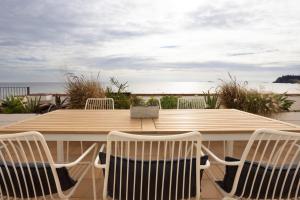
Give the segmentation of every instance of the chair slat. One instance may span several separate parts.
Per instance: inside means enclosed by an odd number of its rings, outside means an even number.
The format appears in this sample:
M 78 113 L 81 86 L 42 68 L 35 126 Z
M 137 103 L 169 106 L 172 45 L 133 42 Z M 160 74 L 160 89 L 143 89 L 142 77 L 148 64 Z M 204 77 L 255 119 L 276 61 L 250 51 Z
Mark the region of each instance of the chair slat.
M 177 199 L 190 199 L 196 197 L 200 198 L 200 167 L 201 149 L 200 151 L 202 141 L 201 134 L 194 132 L 179 135 L 157 136 L 145 136 L 128 134 L 114 131 L 107 135 L 107 146 L 105 162 L 105 170 L 115 169 L 112 171 L 105 171 L 103 199 L 107 199 L 109 196 L 115 199 L 131 199 L 142 200 L 166 199 L 170 200 Z M 115 145 L 111 144 L 117 144 L 122 147 L 117 149 Z M 109 161 L 108 158 L 114 158 L 114 162 Z M 98 154 L 103 157 L 104 153 Z M 99 160 L 104 163 L 103 158 Z M 116 151 L 111 151 L 113 147 Z M 133 153 L 130 149 L 134 149 Z
M 114 109 L 114 100 L 111 98 L 88 98 L 86 102 L 85 109 L 88 110 L 109 110 Z
M 268 129 L 259 129 L 253 133 L 247 144 L 243 153 L 240 159 L 227 157 L 225 161 L 220 160 L 211 152 L 206 148 L 203 149 L 219 162 L 226 165 L 226 174 L 223 181 L 218 181 L 219 185 L 218 185 L 226 197 L 253 199 L 290 199 L 292 198 L 299 199 L 300 177 L 300 145 L 300 133 L 280 131 Z
M 206 104 L 204 98 L 200 96 L 197 96 L 193 97 L 184 97 L 178 98 L 177 107 L 177 109 L 204 109 L 206 108 Z
M 44 138 L 40 133 L 33 131 L 29 132 L 10 134 L 6 134 L 0 135 L 0 199 L 37 199 L 67 199 L 73 194 L 78 185 L 75 180 L 70 177 L 66 166 L 72 167 L 73 166 L 79 164 L 79 160 L 70 164 L 55 164 L 51 155 L 50 151 Z M 85 170 L 77 179 L 78 183 L 80 182 L 87 171 L 92 165 L 90 164 L 85 166 Z M 91 151 L 95 147 L 97 147 L 94 145 L 88 149 Z M 83 157 L 87 154 L 88 150 Z

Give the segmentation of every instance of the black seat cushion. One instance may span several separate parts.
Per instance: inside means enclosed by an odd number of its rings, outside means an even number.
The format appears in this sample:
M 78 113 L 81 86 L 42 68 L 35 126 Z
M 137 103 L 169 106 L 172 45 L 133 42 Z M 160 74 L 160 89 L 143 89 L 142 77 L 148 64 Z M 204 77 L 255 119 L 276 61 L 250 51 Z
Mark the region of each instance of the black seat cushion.
M 298 187 L 300 175 L 300 171 L 296 165 L 291 167 L 288 172 L 288 165 L 283 166 L 282 170 L 280 172 L 280 167 L 267 166 L 262 164 L 260 166 L 257 162 L 253 162 L 251 167 L 251 162 L 246 160 L 243 166 L 239 179 L 237 189 L 235 195 L 244 197 L 245 198 L 256 198 L 257 196 L 260 198 L 272 198 L 275 191 L 274 198 L 279 198 L 282 189 L 283 187 L 282 198 L 287 198 L 291 187 L 291 193 L 290 197 L 294 197 L 296 193 Z M 236 166 L 226 166 L 225 175 L 223 181 L 217 181 L 217 184 L 221 187 L 227 192 L 231 192 L 238 167 Z M 225 160 L 228 161 L 239 161 L 239 159 L 234 158 L 230 157 L 226 157 Z M 244 186 L 245 186 L 245 190 L 244 194 L 242 194 Z M 251 188 L 254 183 L 253 189 L 251 194 Z M 248 172 L 249 174 L 248 180 L 246 180 Z M 275 185 L 277 178 L 278 180 L 277 186 Z M 270 186 L 269 191 L 268 186 L 270 180 Z M 287 177 L 284 185 L 284 180 L 287 175 Z M 260 184 L 262 186 L 259 193 Z M 256 172 L 257 174 L 256 179 L 255 176 Z M 271 174 L 274 169 L 273 175 Z M 299 191 L 298 198 L 300 195 Z
M 45 195 L 49 195 L 51 190 L 51 194 L 57 193 L 57 190 L 53 174 L 50 165 L 47 163 L 45 163 L 45 169 L 43 163 L 37 163 L 37 169 L 34 163 L 29 163 L 29 169 L 27 164 L 15 164 L 16 168 L 16 174 L 14 170 L 13 164 L 7 162 L 7 168 L 2 161 L 0 164 L 0 183 L 1 191 L 4 196 L 7 196 L 7 191 L 10 196 L 14 196 L 13 188 L 18 198 L 24 197 L 28 197 L 43 196 L 43 190 Z M 70 176 L 67 169 L 64 167 L 60 168 L 56 168 L 56 169 L 61 186 L 62 191 L 68 190 L 76 184 L 76 182 Z M 26 189 L 26 184 L 28 189 L 28 195 Z M 33 183 L 32 182 L 30 174 L 32 175 Z M 19 187 L 19 183 L 20 181 L 21 189 Z M 7 187 L 8 188 L 4 187 L 6 182 Z M 21 172 L 23 168 L 23 173 Z M 50 184 L 50 189 L 48 188 Z M 36 193 L 35 195 L 34 188 Z
M 136 162 L 132 159 L 116 157 L 116 167 L 115 164 L 115 157 L 111 155 L 108 182 L 108 186 L 107 191 L 109 196 L 113 197 L 114 185 L 114 169 L 116 172 L 116 177 L 117 177 L 115 185 L 115 198 L 126 199 L 126 189 L 128 186 L 128 199 L 135 199 L 137 200 L 148 199 L 148 192 L 150 200 L 155 199 L 155 188 L 157 182 L 157 197 L 156 199 L 176 199 L 176 194 L 178 199 L 185 198 L 196 196 L 196 158 L 188 159 L 180 159 L 178 164 L 178 159 L 174 160 L 167 160 L 164 165 L 164 160 L 151 160 L 153 161 L 145 160 L 146 161 L 136 160 Z M 99 154 L 100 161 L 103 165 L 106 161 L 106 154 L 101 152 Z M 204 165 L 208 159 L 208 155 L 201 157 L 201 164 Z M 128 173 L 129 179 L 127 184 L 127 166 L 129 166 Z M 202 178 L 203 170 L 200 170 L 200 179 Z M 171 172 L 171 166 L 173 162 L 172 175 Z M 184 161 L 186 166 L 184 172 Z M 120 176 L 120 170 L 122 170 L 122 175 Z M 172 196 L 169 198 L 169 192 Z M 150 168 L 150 177 L 149 174 L 149 166 Z M 165 175 L 163 181 L 163 173 Z M 183 195 L 183 187 L 185 188 Z M 120 184 L 121 186 L 121 194 L 120 191 Z M 142 184 L 142 191 L 140 190 Z M 178 170 L 178 176 L 176 175 Z M 189 184 L 191 181 L 191 187 Z M 148 183 L 150 184 L 148 189 Z M 161 194 L 163 190 L 165 192 Z M 139 195 L 141 191 L 142 195 Z M 121 177 L 122 180 L 118 179 Z M 114 168 L 115 165 L 116 171 Z

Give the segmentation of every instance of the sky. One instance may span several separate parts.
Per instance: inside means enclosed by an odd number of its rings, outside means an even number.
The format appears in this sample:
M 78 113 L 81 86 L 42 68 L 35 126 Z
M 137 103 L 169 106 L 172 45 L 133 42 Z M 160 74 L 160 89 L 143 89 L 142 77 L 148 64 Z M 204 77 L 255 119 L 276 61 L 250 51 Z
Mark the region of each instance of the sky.
M 64 80 L 64 73 L 84 74 L 93 76 L 99 74 L 104 79 L 113 76 L 123 80 L 142 82 L 173 81 L 213 81 L 227 77 L 229 73 L 241 80 L 272 82 L 279 76 L 286 74 L 300 74 L 300 0 L 294 0 L 186 0 L 88 0 L 0 0 L 0 82 L 49 81 L 54 82 Z

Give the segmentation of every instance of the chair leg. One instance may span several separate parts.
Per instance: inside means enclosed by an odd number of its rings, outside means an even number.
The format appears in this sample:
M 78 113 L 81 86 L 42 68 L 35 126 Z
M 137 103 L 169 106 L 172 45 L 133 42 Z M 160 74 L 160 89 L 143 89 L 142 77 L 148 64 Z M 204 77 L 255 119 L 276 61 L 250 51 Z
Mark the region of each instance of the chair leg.
M 83 141 L 80 141 L 81 153 L 82 155 L 84 151 L 83 146 Z
M 92 172 L 92 173 L 93 191 L 94 200 L 98 199 L 96 197 L 96 191 L 97 193 L 96 189 L 96 185 L 95 174 L 95 168 L 93 165 L 91 170 Z

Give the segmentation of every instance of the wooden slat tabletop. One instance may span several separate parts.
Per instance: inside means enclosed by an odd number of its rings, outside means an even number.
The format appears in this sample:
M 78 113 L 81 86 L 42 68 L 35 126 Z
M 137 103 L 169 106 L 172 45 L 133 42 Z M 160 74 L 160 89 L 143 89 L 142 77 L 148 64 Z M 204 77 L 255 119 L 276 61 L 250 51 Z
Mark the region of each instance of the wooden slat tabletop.
M 225 109 L 209 110 L 202 109 L 200 110 L 161 110 L 159 119 L 131 119 L 129 110 L 60 110 L 34 117 L 30 119 L 5 126 L 0 127 L 0 133 L 9 133 L 34 130 L 42 133 L 57 134 L 80 134 L 84 133 L 95 134 L 106 134 L 112 130 L 116 130 L 135 133 L 160 133 L 164 134 L 173 133 L 179 133 L 193 130 L 197 130 L 203 133 L 250 133 L 259 128 L 270 128 L 279 130 L 294 131 L 300 131 L 300 127 L 296 125 L 287 123 L 272 119 L 244 112 L 232 109 Z
M 188 130 L 197 130 L 203 133 L 213 133 L 217 134 L 232 133 L 251 133 L 257 129 L 262 128 L 268 128 L 280 130 L 293 131 L 300 131 L 300 127 L 296 125 L 253 114 L 233 109 L 218 109 L 214 110 L 208 109 L 202 109 L 200 110 L 181 110 L 173 111 L 175 110 L 165 111 L 161 114 L 159 119 L 154 119 L 155 128 L 157 132 L 167 131 L 174 132 L 182 132 Z

